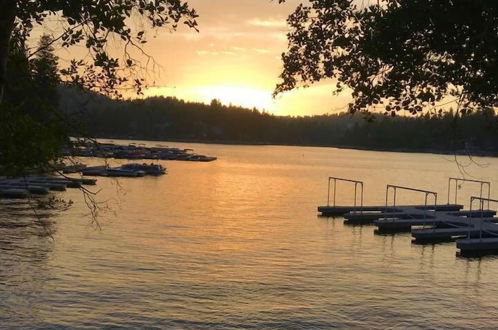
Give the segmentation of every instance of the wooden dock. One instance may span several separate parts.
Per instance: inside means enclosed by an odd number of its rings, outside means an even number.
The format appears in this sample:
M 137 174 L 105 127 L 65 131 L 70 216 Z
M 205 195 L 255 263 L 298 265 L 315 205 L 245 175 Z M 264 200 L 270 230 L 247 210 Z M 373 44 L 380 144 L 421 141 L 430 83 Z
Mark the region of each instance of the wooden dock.
M 378 227 L 377 233 L 384 233 L 411 232 L 415 243 L 421 244 L 456 240 L 461 255 L 475 255 L 481 253 L 485 254 L 490 253 L 498 254 L 498 218 L 494 218 L 496 211 L 489 209 L 489 203 L 498 203 L 498 200 L 490 199 L 490 183 L 485 181 L 450 178 L 448 188 L 448 204 L 437 204 L 437 192 L 399 186 L 387 185 L 386 194 L 386 204 L 382 206 L 363 206 L 363 182 L 355 180 L 329 177 L 329 189 L 327 206 L 318 206 L 318 212 L 325 217 L 342 217 L 347 224 L 372 224 Z M 456 186 L 460 182 L 467 182 L 480 184 L 480 197 L 470 197 L 470 210 L 463 210 L 463 205 L 457 203 L 457 187 L 455 187 L 455 203 L 450 203 L 450 189 L 454 181 Z M 337 182 L 354 183 L 354 206 L 336 206 L 336 190 Z M 396 194 L 398 190 L 407 190 L 425 195 L 425 205 L 396 205 Z M 474 201 L 479 201 L 479 209 L 473 209 Z M 389 202 L 390 192 L 393 192 L 393 201 L 390 206 Z M 488 197 L 483 197 L 484 188 L 487 188 Z M 357 196 L 358 186 L 361 190 L 359 201 Z M 332 206 L 330 190 L 333 186 Z M 428 203 L 429 199 L 433 200 L 434 204 Z

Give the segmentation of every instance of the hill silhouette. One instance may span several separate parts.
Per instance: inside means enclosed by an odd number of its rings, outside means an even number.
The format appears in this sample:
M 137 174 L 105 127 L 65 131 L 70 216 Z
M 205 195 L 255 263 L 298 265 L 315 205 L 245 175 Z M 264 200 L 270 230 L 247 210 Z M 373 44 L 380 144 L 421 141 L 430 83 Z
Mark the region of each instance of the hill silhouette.
M 498 154 L 498 118 L 492 110 L 485 110 L 465 115 L 457 114 L 452 111 L 436 114 L 426 114 L 422 116 L 399 116 L 393 117 L 382 114 L 373 114 L 367 119 L 363 115 L 344 113 L 315 116 L 278 116 L 254 109 L 248 109 L 236 106 L 225 106 L 215 99 L 209 104 L 189 102 L 170 97 L 152 97 L 144 99 L 126 100 L 115 100 L 99 95 L 86 96 L 72 90 L 60 88 L 61 106 L 76 122 L 80 122 L 82 130 L 75 132 L 75 136 L 82 133 L 101 138 L 205 142 L 251 144 L 268 144 L 322 146 L 330 146 L 381 150 L 484 154 Z

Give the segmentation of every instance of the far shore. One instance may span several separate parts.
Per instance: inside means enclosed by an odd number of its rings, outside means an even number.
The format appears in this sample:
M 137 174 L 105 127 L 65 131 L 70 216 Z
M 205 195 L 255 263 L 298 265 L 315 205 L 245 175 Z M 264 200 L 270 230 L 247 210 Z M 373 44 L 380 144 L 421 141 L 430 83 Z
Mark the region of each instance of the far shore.
M 449 150 L 451 149 L 422 148 L 418 149 L 414 148 L 393 148 L 373 147 L 363 146 L 341 145 L 306 144 L 288 144 L 280 143 L 262 142 L 258 141 L 254 142 L 227 140 L 223 140 L 187 139 L 171 139 L 165 140 L 142 137 L 130 137 L 97 137 L 97 139 L 114 140 L 133 140 L 142 141 L 161 142 L 188 143 L 211 144 L 231 145 L 252 146 L 285 146 L 308 147 L 333 148 L 354 150 L 388 152 L 409 153 L 424 153 L 431 154 L 452 155 L 478 157 L 498 157 L 498 151 L 483 150 L 471 148 L 467 149 L 463 149 Z

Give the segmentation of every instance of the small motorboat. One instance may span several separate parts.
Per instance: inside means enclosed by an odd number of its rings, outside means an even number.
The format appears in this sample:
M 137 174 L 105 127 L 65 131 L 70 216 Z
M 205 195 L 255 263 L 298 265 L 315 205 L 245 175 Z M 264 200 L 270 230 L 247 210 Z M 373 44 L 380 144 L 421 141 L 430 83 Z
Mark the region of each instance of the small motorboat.
M 108 171 L 108 167 L 106 166 L 96 166 L 92 167 L 88 167 L 82 170 L 82 174 L 85 176 L 108 176 L 107 169 Z
M 1 198 L 14 199 L 24 199 L 29 197 L 29 191 L 25 189 L 13 188 L 9 188 L 5 189 L 0 189 L 0 196 Z
M 194 155 L 190 155 L 188 159 L 186 160 L 190 161 L 205 162 L 209 162 L 217 160 L 217 158 L 216 157 L 212 157 L 203 155 L 199 155 L 195 154 Z
M 21 190 L 27 190 L 30 194 L 37 195 L 46 195 L 49 193 L 49 189 L 50 188 L 39 185 L 31 185 L 20 183 L 0 183 L 0 189 L 3 190 L 8 190 L 12 189 Z
M 141 177 L 145 176 L 145 172 L 141 170 L 138 170 L 126 169 L 122 167 L 118 167 L 114 168 L 111 168 L 106 171 L 108 176 L 111 177 Z
M 145 172 L 146 175 L 151 175 L 155 176 L 164 175 L 166 172 L 165 168 L 162 165 L 158 164 L 146 164 L 130 163 L 132 164 L 127 164 L 122 166 L 121 168 L 126 170 L 137 171 L 141 171 Z
M 86 168 L 86 165 L 82 164 L 72 164 L 74 165 L 69 165 L 63 168 L 63 173 L 65 174 L 69 174 L 76 173 L 80 172 Z

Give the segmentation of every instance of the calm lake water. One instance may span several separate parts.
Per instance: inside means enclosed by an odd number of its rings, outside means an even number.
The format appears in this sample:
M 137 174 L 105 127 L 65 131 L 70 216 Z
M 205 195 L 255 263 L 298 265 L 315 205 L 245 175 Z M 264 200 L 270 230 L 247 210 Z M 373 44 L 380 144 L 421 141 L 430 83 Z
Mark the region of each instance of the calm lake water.
M 384 204 L 386 184 L 397 184 L 439 191 L 440 202 L 447 203 L 447 178 L 467 172 L 467 177 L 493 181 L 492 196 L 498 196 L 498 159 L 461 157 L 458 164 L 452 156 L 357 151 L 321 148 L 266 146 L 238 146 L 162 143 L 166 145 L 194 149 L 199 153 L 218 156 L 220 160 L 210 163 L 164 162 L 169 174 L 159 178 L 119 179 L 100 178 L 98 200 L 106 201 L 111 210 L 100 216 L 101 230 L 93 225 L 80 192 L 71 190 L 61 196 L 76 202 L 70 210 L 54 216 L 49 221 L 54 238 L 47 237 L 32 218 L 6 216 L 5 207 L 0 216 L 0 328 L 285 328 L 446 328 L 498 327 L 498 258 L 466 259 L 456 256 L 456 244 L 413 245 L 409 234 L 383 236 L 375 234 L 373 226 L 346 226 L 342 220 L 317 217 L 316 206 L 326 204 L 328 175 L 365 180 L 365 204 Z M 340 184 L 338 203 L 352 203 L 351 187 Z M 467 195 L 479 193 L 478 186 L 462 185 L 459 202 L 468 204 Z M 423 203 L 422 195 L 401 193 L 397 202 Z

